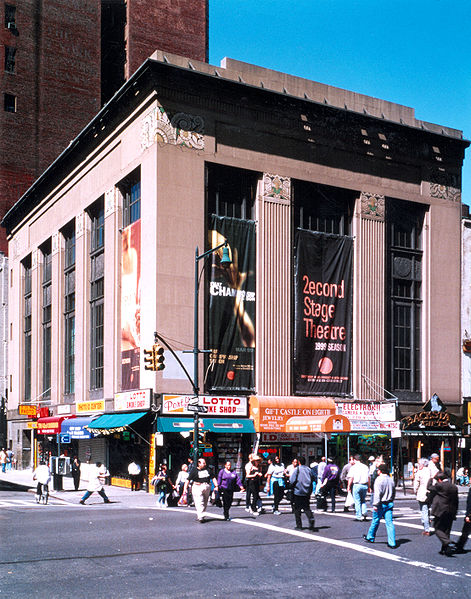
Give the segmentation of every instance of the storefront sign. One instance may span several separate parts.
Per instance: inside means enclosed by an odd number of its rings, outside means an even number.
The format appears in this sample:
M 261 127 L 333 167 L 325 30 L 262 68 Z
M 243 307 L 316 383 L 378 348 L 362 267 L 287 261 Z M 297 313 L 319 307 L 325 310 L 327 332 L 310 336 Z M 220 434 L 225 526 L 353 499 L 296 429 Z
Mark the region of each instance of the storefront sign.
M 323 434 L 315 433 L 303 433 L 305 434 L 298 433 L 294 433 L 281 432 L 277 433 L 261 433 L 261 444 L 270 443 L 298 443 L 302 442 L 304 443 L 323 442 L 324 438 Z
M 337 414 L 341 414 L 347 417 L 351 422 L 352 426 L 352 430 L 373 430 L 377 424 L 379 429 L 383 427 L 378 426 L 381 424 L 394 422 L 396 415 L 396 407 L 394 403 L 364 402 L 342 402 L 337 404 Z M 364 422 L 368 422 L 368 429 L 362 428 Z
M 61 432 L 61 424 L 65 417 L 46 417 L 48 418 L 39 419 L 37 422 L 37 433 L 45 435 L 53 435 L 57 434 Z
M 349 420 L 342 416 L 338 417 L 340 428 L 328 431 L 321 425 L 330 416 L 335 416 L 336 407 L 333 399 L 326 398 L 282 397 L 252 396 L 250 400 L 250 416 L 253 420 L 256 432 L 305 432 L 309 433 L 318 432 L 331 432 L 344 430 L 344 423 Z
M 30 429 L 37 429 L 37 422 L 28 422 L 27 424 L 27 428 Z
M 451 429 L 456 429 L 456 425 L 451 422 L 450 415 L 446 412 L 436 412 L 422 411 L 402 419 L 403 428 L 406 430 L 410 429 L 436 429 L 444 430 Z
M 69 404 L 60 404 L 58 405 L 57 406 L 57 414 L 61 415 L 66 414 L 70 414 L 71 412 L 71 408 Z
M 35 405 L 27 404 L 19 404 L 18 409 L 18 414 L 21 415 L 27 416 L 32 418 L 36 418 L 37 416 L 37 408 Z
M 471 402 L 467 402 L 467 422 L 470 423 L 471 423 Z
M 81 414 L 93 412 L 105 412 L 105 400 L 98 400 L 96 401 L 92 401 L 80 402 L 76 404 L 76 413 Z
M 142 410 L 150 409 L 152 389 L 141 389 L 143 390 L 128 391 L 115 394 L 114 407 L 115 411 Z
M 247 397 L 207 396 L 199 396 L 199 405 L 207 408 L 206 415 L 241 416 L 247 416 Z M 194 396 L 190 395 L 163 395 L 162 400 L 162 414 L 194 414 L 188 408 L 188 404 L 194 401 Z

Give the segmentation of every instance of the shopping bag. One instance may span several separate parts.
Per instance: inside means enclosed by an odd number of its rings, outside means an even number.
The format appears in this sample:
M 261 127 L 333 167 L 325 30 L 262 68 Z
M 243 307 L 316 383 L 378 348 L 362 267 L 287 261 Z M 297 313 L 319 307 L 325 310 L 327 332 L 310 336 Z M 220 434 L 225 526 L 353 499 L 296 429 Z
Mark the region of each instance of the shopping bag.
M 184 492 L 180 498 L 178 502 L 178 505 L 181 506 L 186 506 L 187 504 L 187 492 Z
M 350 507 L 354 505 L 354 500 L 351 491 L 348 491 L 347 496 L 345 502 L 345 507 Z

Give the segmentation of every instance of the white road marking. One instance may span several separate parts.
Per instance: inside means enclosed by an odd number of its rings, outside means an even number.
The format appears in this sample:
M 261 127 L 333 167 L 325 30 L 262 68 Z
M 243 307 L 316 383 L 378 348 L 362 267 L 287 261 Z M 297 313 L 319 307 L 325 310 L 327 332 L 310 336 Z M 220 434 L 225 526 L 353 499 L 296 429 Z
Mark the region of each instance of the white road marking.
M 230 522 L 261 528 L 275 532 L 297 537 L 312 541 L 320 542 L 355 551 L 391 561 L 414 567 L 425 569 L 432 572 L 454 577 L 467 577 L 471 579 L 471 573 L 449 570 L 443 567 L 433 564 L 416 560 L 412 560 L 394 553 L 390 553 L 372 548 L 371 545 L 367 546 L 362 546 L 346 541 L 324 537 L 311 533 L 283 528 L 253 519 L 248 520 L 246 519 L 232 518 Z M 186 513 L 196 513 L 196 511 L 188 508 L 173 508 L 166 508 L 174 512 L 176 511 Z M 218 514 L 208 513 L 207 517 L 213 519 L 218 519 L 222 520 L 223 516 Z M 155 509 L 161 511 L 165 511 L 158 507 L 150 508 L 140 507 L 139 509 Z M 352 517 L 345 514 L 329 514 L 342 517 Z M 412 527 L 416 527 L 416 525 L 404 524 L 404 526 Z

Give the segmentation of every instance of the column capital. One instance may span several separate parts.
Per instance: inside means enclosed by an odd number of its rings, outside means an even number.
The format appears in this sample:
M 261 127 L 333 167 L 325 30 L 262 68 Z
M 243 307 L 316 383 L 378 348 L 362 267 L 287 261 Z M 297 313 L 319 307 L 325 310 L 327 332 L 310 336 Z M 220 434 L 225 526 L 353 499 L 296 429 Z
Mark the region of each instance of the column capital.
M 362 191 L 360 195 L 360 209 L 361 217 L 373 220 L 384 222 L 385 216 L 385 196 L 383 195 Z

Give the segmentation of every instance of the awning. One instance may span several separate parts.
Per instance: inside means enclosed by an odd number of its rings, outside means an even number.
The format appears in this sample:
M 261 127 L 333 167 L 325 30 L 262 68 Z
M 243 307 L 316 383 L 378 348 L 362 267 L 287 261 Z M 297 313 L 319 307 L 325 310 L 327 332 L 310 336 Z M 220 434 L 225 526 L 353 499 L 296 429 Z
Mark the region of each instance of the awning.
M 78 418 L 67 418 L 62 422 L 61 427 L 61 434 L 69 435 L 73 439 L 88 439 L 92 438 L 96 435 L 86 428 L 93 422 L 94 417 L 80 417 Z
M 61 432 L 61 425 L 66 416 L 48 416 L 50 417 L 39 418 L 37 421 L 37 426 L 36 430 L 37 434 L 49 435 L 53 435 L 57 434 Z
M 255 429 L 252 420 L 248 419 L 216 418 L 205 418 L 199 417 L 199 430 L 203 432 L 236 433 L 255 433 Z M 160 432 L 188 432 L 193 431 L 194 425 L 194 420 L 190 418 L 159 417 L 157 423 L 157 430 Z
M 87 426 L 88 430 L 94 433 L 109 434 L 123 431 L 131 424 L 143 417 L 148 412 L 140 412 L 136 413 L 125 413 L 107 414 L 100 416 Z
M 336 416 L 336 404 L 332 398 L 316 397 L 281 396 L 250 396 L 250 417 L 254 420 L 255 431 L 260 432 L 348 432 L 350 428 L 348 419 L 343 416 Z M 330 416 L 335 417 L 328 421 Z M 337 428 L 333 429 L 334 423 Z

